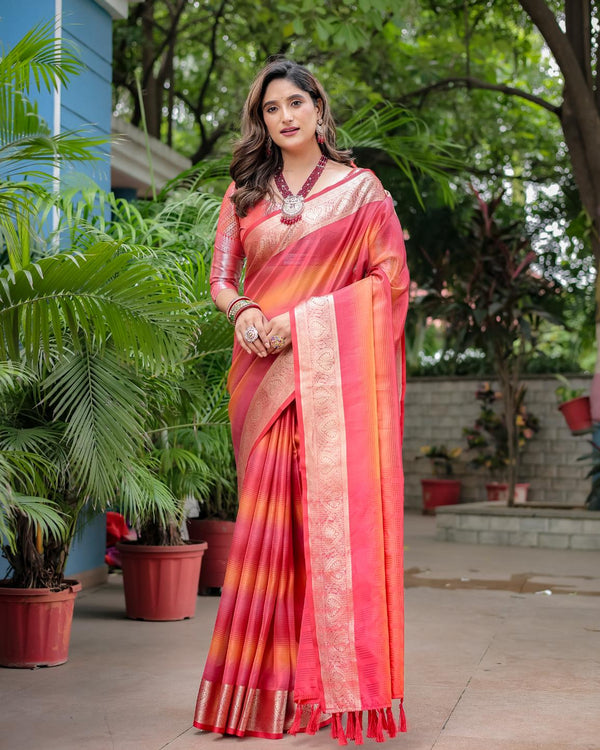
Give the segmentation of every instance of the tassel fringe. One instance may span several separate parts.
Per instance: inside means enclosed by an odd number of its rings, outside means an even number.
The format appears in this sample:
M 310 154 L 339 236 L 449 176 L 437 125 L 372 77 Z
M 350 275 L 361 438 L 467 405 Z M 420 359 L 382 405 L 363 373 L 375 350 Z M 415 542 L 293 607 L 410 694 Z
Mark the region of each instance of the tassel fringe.
M 296 735 L 300 728 L 302 714 L 303 710 L 303 706 L 301 704 L 297 704 L 294 719 L 292 724 L 288 731 L 289 734 Z
M 403 704 L 403 699 L 401 699 L 400 702 L 400 733 L 407 732 L 407 723 L 404 709 Z
M 313 705 L 311 714 L 309 722 L 306 729 L 306 733 L 310 735 L 314 735 L 318 731 L 319 727 L 321 713 L 321 709 L 319 705 Z
M 398 731 L 402 733 L 407 731 L 407 725 L 402 698 L 399 709 L 399 727 L 396 723 L 391 707 L 376 709 L 368 709 L 367 714 L 367 725 L 366 736 L 373 739 L 380 744 L 386 741 L 386 734 L 391 738 L 396 737 Z M 363 732 L 363 711 L 352 711 L 347 713 L 346 729 L 345 732 L 342 721 L 344 716 L 344 712 L 334 712 L 331 716 L 331 737 L 338 740 L 339 746 L 346 746 L 350 740 L 357 745 L 364 745 Z M 305 730 L 307 734 L 314 735 L 320 727 L 320 721 L 323 711 L 321 705 L 315 704 L 311 706 L 310 718 Z M 298 704 L 293 722 L 287 733 L 294 735 L 301 730 L 302 717 L 309 707 L 305 704 Z

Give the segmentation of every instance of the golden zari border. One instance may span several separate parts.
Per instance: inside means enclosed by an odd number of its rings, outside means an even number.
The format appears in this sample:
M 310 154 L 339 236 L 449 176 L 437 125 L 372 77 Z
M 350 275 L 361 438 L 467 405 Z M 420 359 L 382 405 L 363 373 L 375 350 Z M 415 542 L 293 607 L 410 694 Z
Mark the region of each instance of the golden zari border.
M 360 690 L 355 647 L 355 630 L 350 543 L 345 419 L 334 302 L 332 295 L 311 299 L 295 311 L 300 381 L 300 393 L 305 445 L 308 536 L 316 632 L 318 642 L 326 712 L 355 711 L 360 705 Z
M 289 728 L 295 709 L 291 692 L 286 690 L 269 690 L 217 683 L 202 679 L 195 710 L 196 726 L 219 732 L 242 735 L 249 734 L 271 736 L 280 736 Z
M 241 436 L 238 460 L 238 478 L 241 484 L 250 453 L 257 440 L 272 420 L 277 411 L 294 392 L 294 363 L 292 350 L 290 346 L 288 349 L 275 356 L 275 360 L 255 392 L 248 409 Z

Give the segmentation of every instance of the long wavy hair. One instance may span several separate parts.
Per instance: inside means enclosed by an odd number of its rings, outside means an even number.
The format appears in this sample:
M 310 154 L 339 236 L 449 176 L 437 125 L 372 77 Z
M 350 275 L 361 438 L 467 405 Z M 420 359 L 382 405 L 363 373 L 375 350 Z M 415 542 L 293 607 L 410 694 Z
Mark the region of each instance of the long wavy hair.
M 230 167 L 230 173 L 237 190 L 231 195 L 237 215 L 241 217 L 246 216 L 249 210 L 269 192 L 269 183 L 274 174 L 284 166 L 280 148 L 273 143 L 269 151 L 267 147 L 269 136 L 262 114 L 262 104 L 266 90 L 270 82 L 276 79 L 287 79 L 291 81 L 310 96 L 315 105 L 320 105 L 324 143 L 320 145 L 321 151 L 331 160 L 348 165 L 352 164 L 351 152 L 336 148 L 336 129 L 326 93 L 321 84 L 305 67 L 285 58 L 275 58 L 267 63 L 257 76 L 251 86 L 242 112 L 241 137 L 234 147 L 233 157 Z

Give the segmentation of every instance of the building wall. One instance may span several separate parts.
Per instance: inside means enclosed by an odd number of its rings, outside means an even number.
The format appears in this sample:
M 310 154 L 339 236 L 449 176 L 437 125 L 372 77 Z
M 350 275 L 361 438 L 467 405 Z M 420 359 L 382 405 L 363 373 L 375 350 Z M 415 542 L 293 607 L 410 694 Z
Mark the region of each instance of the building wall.
M 422 508 L 420 479 L 432 476 L 428 459 L 416 459 L 421 445 L 446 444 L 449 448 L 462 447 L 464 452 L 455 464 L 455 477 L 462 481 L 461 502 L 485 501 L 485 484 L 488 479 L 484 472 L 471 469 L 467 466 L 469 455 L 462 432 L 463 427 L 472 426 L 479 412 L 479 403 L 475 398 L 475 392 L 482 381 L 481 378 L 414 378 L 407 381 L 405 407 L 404 459 L 406 507 Z M 522 457 L 519 481 L 530 482 L 529 500 L 550 503 L 583 503 L 589 491 L 590 481 L 585 476 L 589 467 L 576 459 L 589 452 L 588 435 L 575 437 L 571 435 L 562 415 L 558 410 L 554 391 L 558 384 L 554 376 L 540 376 L 526 379 L 527 393 L 525 401 L 528 410 L 540 419 L 540 430 L 528 444 Z M 570 377 L 573 386 L 589 389 L 592 377 Z

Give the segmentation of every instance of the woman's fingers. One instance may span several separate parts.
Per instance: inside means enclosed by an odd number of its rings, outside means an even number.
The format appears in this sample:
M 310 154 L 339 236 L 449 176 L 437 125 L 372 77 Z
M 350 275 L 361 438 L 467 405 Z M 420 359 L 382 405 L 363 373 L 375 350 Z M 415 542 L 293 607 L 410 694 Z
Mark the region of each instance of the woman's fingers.
M 249 354 L 255 354 L 262 357 L 266 356 L 269 352 L 270 346 L 269 337 L 267 334 L 266 327 L 268 322 L 259 309 L 252 308 L 241 313 L 238 318 L 235 328 L 236 332 L 236 337 L 241 347 Z

